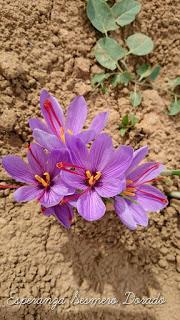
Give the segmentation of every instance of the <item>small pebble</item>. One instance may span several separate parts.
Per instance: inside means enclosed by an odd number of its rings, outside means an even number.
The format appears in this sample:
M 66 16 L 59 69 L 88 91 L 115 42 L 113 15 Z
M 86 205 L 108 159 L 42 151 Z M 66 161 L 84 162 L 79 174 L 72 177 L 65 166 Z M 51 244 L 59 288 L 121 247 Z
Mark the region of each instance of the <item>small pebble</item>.
M 167 264 L 166 260 L 160 259 L 158 264 L 160 264 L 158 265 L 162 268 L 167 268 L 168 266 L 168 262 Z

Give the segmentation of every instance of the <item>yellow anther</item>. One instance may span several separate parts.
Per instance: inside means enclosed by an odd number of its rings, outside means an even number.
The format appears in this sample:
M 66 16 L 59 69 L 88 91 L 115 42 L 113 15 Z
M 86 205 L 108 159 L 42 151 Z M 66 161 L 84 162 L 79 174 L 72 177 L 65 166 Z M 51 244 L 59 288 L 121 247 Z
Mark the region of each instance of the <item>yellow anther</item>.
M 126 196 L 126 195 L 129 196 L 135 196 L 135 193 L 128 191 L 124 191 L 122 194 Z
M 70 129 L 68 129 L 67 132 L 71 135 L 73 135 L 73 131 Z
M 136 188 L 132 187 L 127 187 L 126 191 L 135 192 L 136 190 Z
M 126 180 L 127 184 L 132 184 L 134 182 L 131 180 L 127 180 L 127 182 Z
M 47 172 L 46 172 L 42 175 L 45 176 L 45 179 L 48 185 L 50 184 L 50 174 Z
M 65 145 L 65 139 L 64 130 L 61 126 L 60 131 L 60 138 Z
M 94 183 L 94 177 L 92 175 L 88 181 L 88 182 L 91 187 Z
M 97 182 L 95 181 L 98 181 L 102 174 L 100 173 L 102 172 L 97 171 L 95 175 L 92 175 L 90 171 L 88 170 L 87 169 L 86 174 L 87 180 L 89 185 L 92 186 Z
M 95 177 L 94 175 L 94 180 L 97 181 L 98 181 L 102 174 L 100 174 L 102 173 L 98 171 L 98 173 L 97 171 Z
M 45 188 L 48 187 L 48 183 L 42 178 L 38 175 L 35 175 L 35 179 L 45 187 Z
M 90 171 L 88 169 L 86 172 L 86 176 L 89 180 L 91 177 L 92 176 Z

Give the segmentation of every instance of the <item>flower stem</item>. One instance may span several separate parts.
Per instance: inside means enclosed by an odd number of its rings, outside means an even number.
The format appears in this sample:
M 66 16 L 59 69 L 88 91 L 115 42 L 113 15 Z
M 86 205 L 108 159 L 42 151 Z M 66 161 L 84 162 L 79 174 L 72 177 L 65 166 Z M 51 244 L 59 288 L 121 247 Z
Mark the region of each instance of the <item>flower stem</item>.
M 180 191 L 173 191 L 175 192 L 171 192 L 169 195 L 169 197 L 173 198 L 180 199 Z
M 161 175 L 166 176 L 172 176 L 177 175 L 175 176 L 180 176 L 180 169 L 176 169 L 178 170 L 166 170 L 161 173 Z

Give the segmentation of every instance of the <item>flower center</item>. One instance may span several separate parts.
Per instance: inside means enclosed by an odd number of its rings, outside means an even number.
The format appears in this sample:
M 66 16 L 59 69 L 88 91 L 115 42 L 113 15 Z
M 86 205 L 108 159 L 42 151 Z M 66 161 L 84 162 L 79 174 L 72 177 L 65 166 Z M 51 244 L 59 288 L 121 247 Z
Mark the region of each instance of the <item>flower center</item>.
M 99 180 L 102 175 L 101 172 L 97 171 L 95 175 L 91 175 L 93 174 L 88 170 L 86 170 L 85 175 L 86 173 L 86 178 L 89 185 L 90 187 L 91 185 L 91 187 L 95 185 L 95 183 Z
M 43 175 L 43 178 L 38 175 L 35 175 L 35 179 L 44 187 L 47 188 L 50 184 L 50 174 L 47 172 L 46 171 Z
M 63 162 L 60 162 L 55 165 L 60 169 L 70 173 L 73 174 L 80 176 L 83 178 L 84 178 L 85 182 L 87 182 L 90 187 L 94 186 L 97 181 L 99 180 L 102 175 L 102 173 L 98 171 L 94 174 L 92 174 L 90 170 L 86 170 L 85 168 L 75 165 Z
M 132 197 L 136 195 L 135 192 L 138 190 L 134 187 L 132 186 L 128 186 L 130 185 L 134 182 L 131 180 L 127 180 L 127 185 L 126 189 L 122 192 L 122 195 L 128 196 L 132 196 Z
M 121 194 L 121 196 L 123 196 L 129 200 L 131 200 L 131 197 L 135 197 L 137 191 L 140 195 L 144 195 L 146 197 L 151 198 L 162 203 L 166 203 L 168 202 L 167 199 L 165 199 L 154 194 L 138 188 L 138 187 L 146 184 L 150 182 L 154 182 L 159 180 L 159 178 L 154 178 L 156 179 L 149 180 L 139 184 L 135 184 L 136 181 L 130 180 L 126 180 L 126 188 Z M 133 202 L 133 199 L 132 200 Z

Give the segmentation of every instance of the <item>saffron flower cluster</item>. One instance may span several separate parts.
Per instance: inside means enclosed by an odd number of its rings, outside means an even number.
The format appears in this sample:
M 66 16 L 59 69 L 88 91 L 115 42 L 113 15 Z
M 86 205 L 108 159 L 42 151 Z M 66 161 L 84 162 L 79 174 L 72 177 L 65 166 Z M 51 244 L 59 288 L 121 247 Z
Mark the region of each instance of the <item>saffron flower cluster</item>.
M 17 156 L 9 155 L 3 157 L 2 164 L 7 173 L 21 185 L 11 185 L 8 187 L 18 189 L 14 192 L 15 201 L 24 202 L 36 199 L 41 206 L 43 214 L 47 216 L 53 215 L 64 227 L 69 228 L 72 223 L 74 215 L 74 208 L 86 221 L 94 221 L 103 217 L 106 211 L 106 200 L 110 199 L 114 205 L 115 210 L 119 218 L 129 229 L 134 230 L 140 225 L 146 227 L 148 223 L 148 212 L 162 210 L 168 203 L 166 196 L 151 184 L 156 181 L 164 166 L 156 162 L 148 162 L 140 164 L 148 153 L 148 148 L 145 146 L 135 151 L 129 146 L 123 145 L 116 149 L 113 146 L 111 137 L 105 133 L 101 133 L 106 124 L 108 116 L 107 112 L 102 112 L 95 117 L 87 130 L 83 130 L 87 115 L 87 106 L 83 96 L 78 96 L 72 101 L 67 111 L 66 119 L 61 107 L 55 97 L 49 94 L 46 90 L 42 90 L 40 97 L 40 104 L 43 121 L 37 118 L 29 119 L 29 125 L 33 132 L 34 142 L 29 145 L 26 162 Z M 1 184 L 1 188 L 7 188 Z

